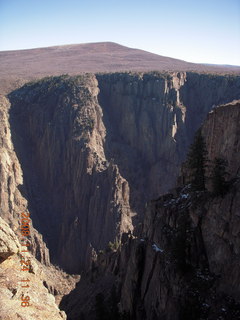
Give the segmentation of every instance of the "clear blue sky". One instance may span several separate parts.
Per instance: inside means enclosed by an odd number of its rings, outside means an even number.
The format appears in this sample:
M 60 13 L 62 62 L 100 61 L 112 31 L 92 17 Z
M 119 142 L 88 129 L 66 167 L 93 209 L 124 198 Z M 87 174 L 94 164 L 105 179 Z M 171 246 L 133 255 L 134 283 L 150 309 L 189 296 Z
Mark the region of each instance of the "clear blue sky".
M 152 52 L 193 62 L 219 63 L 240 65 L 240 0 L 137 0 L 24 0 L 0 0 L 0 50 L 10 50 L 66 44 L 107 41 L 113 41 L 131 47 L 143 49 Z

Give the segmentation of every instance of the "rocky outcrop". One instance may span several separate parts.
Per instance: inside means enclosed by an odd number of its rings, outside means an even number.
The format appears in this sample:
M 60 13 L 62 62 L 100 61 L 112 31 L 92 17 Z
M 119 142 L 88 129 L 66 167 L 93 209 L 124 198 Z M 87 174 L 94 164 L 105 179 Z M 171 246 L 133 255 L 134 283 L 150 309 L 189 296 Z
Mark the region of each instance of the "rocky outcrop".
M 208 159 L 212 161 L 217 157 L 221 158 L 227 161 L 227 165 L 228 179 L 235 177 L 240 174 L 239 154 L 240 148 L 240 138 L 239 140 L 240 132 L 239 124 L 240 122 L 240 100 L 236 100 L 228 104 L 219 106 L 220 107 L 215 108 L 209 113 L 205 122 L 202 128 L 202 133 L 204 137 L 207 146 L 208 154 Z
M 18 211 L 26 211 L 27 201 L 22 196 L 19 190 L 18 191 L 18 186 L 23 183 L 21 167 L 15 153 L 11 138 L 11 133 L 9 123 L 9 112 L 10 104 L 7 98 L 0 96 L 0 119 L 1 123 L 0 128 L 1 143 L 0 146 L 0 182 L 1 204 L 0 208 L 1 212 L 1 216 L 6 220 L 17 223 L 15 227 L 12 226 L 13 230 L 16 230 L 18 226 L 17 224 L 18 218 Z
M 111 313 L 111 289 L 114 285 L 116 289 L 115 300 L 120 312 L 128 319 L 239 319 L 240 315 L 240 264 L 239 241 L 240 230 L 239 201 L 240 185 L 238 167 L 240 161 L 238 149 L 239 137 L 239 101 L 231 104 L 219 107 L 209 114 L 201 129 L 202 133 L 206 138 L 208 153 L 211 159 L 224 156 L 229 162 L 230 182 L 228 192 L 222 196 L 217 196 L 208 191 L 193 191 L 189 185 L 179 187 L 153 201 L 148 202 L 141 231 L 137 238 L 124 236 L 118 250 L 114 252 L 99 253 L 97 259 L 89 273 L 83 276 L 76 289 L 67 297 L 63 298 L 62 305 L 68 314 L 70 320 L 75 320 L 80 315 L 84 315 L 89 319 L 96 319 L 96 315 L 99 310 L 95 301 L 96 295 L 102 293 L 103 297 L 102 308 Z M 92 288 L 88 292 L 87 287 Z
M 23 270 L 23 259 L 26 260 L 25 253 L 21 257 L 21 253 L 23 249 L 14 233 L 6 222 L 0 218 L 1 225 L 0 229 L 0 255 L 1 259 L 0 264 L 0 292 L 1 296 L 0 307 L 1 311 L 0 316 L 0 320 L 11 320 L 16 318 L 27 320 L 40 320 L 48 318 L 59 320 L 66 319 L 66 314 L 59 309 L 55 301 L 54 294 L 56 297 L 56 301 L 59 302 L 63 295 L 69 293 L 79 278 L 70 276 L 52 266 L 48 267 L 38 261 L 28 252 L 27 257 L 31 263 L 29 270 Z M 26 297 L 29 297 L 29 307 L 22 303 Z M 23 287 L 29 284 L 29 288 Z
M 34 225 L 43 235 L 51 251 L 53 260 L 70 272 L 78 272 L 88 266 L 94 251 L 102 249 L 111 241 L 119 240 L 122 233 L 130 231 L 141 219 L 146 201 L 155 197 L 173 187 L 179 168 L 194 134 L 203 119 L 214 104 L 223 103 L 239 97 L 240 78 L 236 76 L 216 76 L 180 72 L 182 73 L 123 73 L 69 77 L 48 78 L 38 82 L 28 84 L 9 95 L 11 103 L 11 125 L 14 144 L 23 169 L 25 183 L 23 192 L 29 203 L 29 207 L 33 217 Z
M 8 224 L 1 218 L 0 219 L 0 262 L 4 261 L 5 260 L 10 256 L 20 251 L 20 245 L 18 240 L 16 236 L 13 231 L 9 228 Z

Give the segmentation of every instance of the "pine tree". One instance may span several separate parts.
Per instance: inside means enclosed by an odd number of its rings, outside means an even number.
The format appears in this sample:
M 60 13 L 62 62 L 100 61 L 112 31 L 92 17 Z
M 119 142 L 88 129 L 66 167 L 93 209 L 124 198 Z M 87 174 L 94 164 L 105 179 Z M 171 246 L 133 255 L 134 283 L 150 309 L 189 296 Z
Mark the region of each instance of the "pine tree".
M 215 158 L 213 163 L 213 167 L 211 177 L 212 184 L 213 194 L 217 196 L 224 196 L 228 190 L 228 184 L 225 178 L 228 174 L 226 171 L 227 163 L 228 165 L 227 161 L 222 158 Z
M 207 159 L 207 151 L 205 142 L 200 130 L 198 130 L 195 135 L 194 140 L 190 148 L 187 158 L 187 165 L 190 170 L 191 174 L 191 189 L 194 191 L 200 191 L 205 190 L 205 174 Z

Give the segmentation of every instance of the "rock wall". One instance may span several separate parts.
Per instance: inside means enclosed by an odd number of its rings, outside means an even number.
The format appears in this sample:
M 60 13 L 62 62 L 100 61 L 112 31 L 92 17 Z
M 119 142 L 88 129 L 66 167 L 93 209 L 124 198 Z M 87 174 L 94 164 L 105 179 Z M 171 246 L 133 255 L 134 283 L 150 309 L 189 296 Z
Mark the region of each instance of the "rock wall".
M 98 88 L 96 78 L 92 75 L 66 79 L 65 77 L 45 80 L 41 83 L 31 84 L 18 91 L 11 96 L 12 106 L 11 120 L 15 133 L 14 141 L 26 178 L 26 186 L 30 208 L 33 213 L 33 218 L 39 230 L 44 234 L 52 253 L 53 261 L 56 261 L 68 271 L 77 273 L 86 266 L 91 254 L 92 248 L 99 249 L 117 238 L 123 232 L 132 230 L 128 183 L 121 175 L 118 168 L 111 159 L 106 159 L 103 146 L 106 134 L 106 130 L 102 120 L 102 111 L 97 101 Z
M 102 108 L 107 130 L 106 143 L 106 152 L 108 156 L 114 158 L 118 165 L 122 174 L 130 184 L 130 204 L 139 213 L 143 213 L 143 203 L 164 193 L 174 186 L 182 162 L 185 158 L 187 150 L 195 132 L 199 128 L 209 111 L 216 105 L 226 103 L 238 98 L 240 94 L 240 77 L 224 76 L 179 72 L 181 73 L 162 74 L 154 73 L 133 74 L 121 73 L 101 75 L 97 76 L 100 90 L 99 101 Z
M 11 320 L 16 318 L 30 320 L 41 319 L 49 317 L 56 319 L 66 319 L 65 313 L 60 310 L 57 305 L 63 296 L 71 291 L 80 277 L 73 277 L 61 271 L 50 264 L 49 251 L 41 235 L 34 227 L 36 226 L 35 221 L 30 223 L 29 254 L 31 265 L 30 271 L 25 274 L 21 270 L 21 252 L 23 248 L 19 239 L 23 239 L 20 232 L 20 220 L 22 212 L 29 212 L 29 204 L 26 198 L 26 189 L 23 183 L 23 176 L 22 169 L 17 156 L 12 142 L 12 138 L 14 131 L 10 129 L 9 116 L 10 103 L 6 97 L 0 95 L 0 217 L 0 291 L 1 297 L 0 308 L 1 310 L 0 319 L 7 320 Z M 20 280 L 27 277 L 30 281 L 31 285 L 29 291 L 32 306 L 28 309 L 21 306 L 21 298 L 23 291 Z
M 68 314 L 69 320 L 75 320 L 80 314 L 85 316 L 89 319 L 96 319 L 96 307 L 95 298 L 98 293 L 103 294 L 104 300 L 103 305 L 111 312 L 110 299 L 112 286 L 116 286 L 117 298 L 117 305 L 126 319 L 185 319 L 240 319 L 240 256 L 239 247 L 240 223 L 239 198 L 240 186 L 238 166 L 240 162 L 239 154 L 239 118 L 240 106 L 238 101 L 234 103 L 219 107 L 209 114 L 201 129 L 206 139 L 208 152 L 211 160 L 217 157 L 223 156 L 229 160 L 230 179 L 231 183 L 228 192 L 223 196 L 214 196 L 210 191 L 191 191 L 188 185 L 175 189 L 170 193 L 163 195 L 156 200 L 148 201 L 141 232 L 137 238 L 125 235 L 118 250 L 98 254 L 97 260 L 93 265 L 91 271 L 83 277 L 74 291 L 62 300 L 62 305 Z
M 221 317 L 225 319 L 238 319 L 240 315 L 240 291 L 239 282 L 240 274 L 239 233 L 240 229 L 239 176 L 239 123 L 240 105 L 238 100 L 229 104 L 218 107 L 209 113 L 201 128 L 202 133 L 205 139 L 210 163 L 218 156 L 228 161 L 227 171 L 230 173 L 227 179 L 232 182 L 229 191 L 226 195 L 213 197 L 209 192 L 202 192 L 191 193 L 186 186 L 162 197 L 155 201 L 150 202 L 146 211 L 141 238 L 145 241 L 137 240 L 133 246 L 132 263 L 124 278 L 121 293 L 121 301 L 123 309 L 130 310 L 131 314 L 138 319 L 153 319 L 162 317 L 168 319 L 217 319 Z M 137 298 L 138 304 L 132 307 L 132 302 L 129 303 L 128 292 L 136 292 L 135 287 L 130 288 L 139 270 L 137 263 L 141 259 L 141 274 L 138 280 L 140 291 Z
M 20 232 L 20 212 L 28 212 L 28 203 L 26 199 L 19 190 L 23 184 L 23 179 L 21 166 L 15 152 L 12 140 L 12 134 L 9 122 L 9 114 L 10 104 L 7 98 L 3 96 L 0 96 L 0 135 L 1 139 L 0 146 L 0 215 L 5 221 L 9 223 L 14 233 L 19 236 Z M 41 262 L 47 265 L 50 264 L 48 249 L 42 239 L 42 235 L 33 227 L 31 232 L 32 240 L 30 250 L 37 258 Z
M 240 174 L 239 154 L 240 150 L 240 142 L 239 138 L 240 134 L 240 130 L 239 126 L 240 120 L 240 101 L 236 100 L 231 103 L 214 108 L 208 115 L 206 120 L 202 128 L 202 133 L 204 137 L 207 146 L 208 154 L 208 160 L 213 161 L 215 157 L 219 157 L 227 161 L 227 168 L 228 175 L 227 179 L 230 179 Z

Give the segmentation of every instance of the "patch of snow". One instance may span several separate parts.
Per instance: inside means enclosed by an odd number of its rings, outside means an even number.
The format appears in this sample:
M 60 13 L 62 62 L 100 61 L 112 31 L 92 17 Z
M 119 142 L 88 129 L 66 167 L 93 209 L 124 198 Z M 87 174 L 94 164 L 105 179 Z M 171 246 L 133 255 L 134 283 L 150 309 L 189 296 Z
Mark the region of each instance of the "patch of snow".
M 156 244 L 153 244 L 152 247 L 155 252 L 161 252 L 161 253 L 165 250 L 160 249 Z
M 206 303 L 204 303 L 201 305 L 207 308 L 211 307 Z
M 208 281 L 212 279 L 212 277 L 211 276 L 207 274 L 205 275 L 203 274 L 199 271 L 197 271 L 197 274 L 196 274 L 198 278 L 200 278 L 206 281 Z

